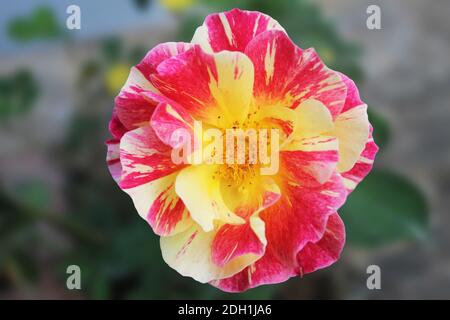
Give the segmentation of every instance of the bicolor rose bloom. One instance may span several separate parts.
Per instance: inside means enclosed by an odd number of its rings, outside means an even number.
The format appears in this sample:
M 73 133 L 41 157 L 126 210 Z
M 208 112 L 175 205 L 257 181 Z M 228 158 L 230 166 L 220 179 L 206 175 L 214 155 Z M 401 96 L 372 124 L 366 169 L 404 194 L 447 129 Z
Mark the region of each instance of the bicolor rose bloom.
M 302 49 L 295 45 L 277 21 L 262 13 L 235 9 L 227 12 L 209 15 L 195 33 L 190 43 L 163 43 L 150 50 L 139 64 L 132 68 L 128 79 L 117 98 L 109 127 L 112 137 L 108 142 L 107 162 L 111 173 L 120 188 L 130 195 L 139 214 L 160 237 L 162 255 L 167 264 L 182 274 L 203 283 L 209 283 L 225 291 L 237 292 L 261 285 L 282 282 L 293 276 L 300 276 L 331 265 L 339 258 L 345 242 L 345 231 L 343 223 L 337 212 L 351 192 L 371 169 L 377 149 L 367 115 L 367 105 L 362 102 L 354 82 L 346 76 L 327 67 L 313 49 Z M 175 164 L 170 157 L 177 142 L 172 139 L 174 131 L 181 128 L 192 133 L 194 121 L 202 121 L 204 127 L 225 128 L 277 128 L 280 132 L 279 171 L 273 175 L 261 175 L 256 164 Z

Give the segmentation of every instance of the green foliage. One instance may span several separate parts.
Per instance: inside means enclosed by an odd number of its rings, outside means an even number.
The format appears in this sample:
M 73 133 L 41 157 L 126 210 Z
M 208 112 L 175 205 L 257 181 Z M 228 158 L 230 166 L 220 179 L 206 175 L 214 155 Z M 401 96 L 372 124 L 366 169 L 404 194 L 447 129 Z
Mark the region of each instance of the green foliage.
M 32 179 L 21 183 L 14 189 L 16 189 L 14 193 L 16 194 L 19 202 L 28 207 L 41 208 L 47 208 L 51 200 L 51 193 L 47 185 L 43 181 Z
M 63 34 L 62 28 L 56 18 L 51 8 L 45 6 L 41 6 L 34 9 L 29 16 L 19 17 L 12 20 L 8 25 L 8 33 L 11 38 L 17 41 L 23 42 L 27 42 L 38 39 L 55 39 Z
M 152 3 L 152 0 L 133 0 L 134 3 L 137 8 L 141 10 L 147 9 L 150 4 Z
M 36 100 L 38 93 L 38 86 L 31 72 L 24 70 L 20 70 L 11 75 L 0 77 L 0 121 L 8 119 L 16 115 L 22 114 L 30 110 Z
M 102 49 L 103 55 L 105 59 L 108 63 L 114 63 L 118 61 L 121 57 L 123 53 L 123 46 L 122 42 L 119 38 L 115 37 L 111 37 L 103 41 L 102 45 Z
M 388 121 L 383 116 L 383 115 L 378 112 L 373 108 L 369 106 L 368 111 L 369 120 L 373 127 L 373 134 L 374 140 L 382 151 L 385 148 L 389 142 L 391 133 Z
M 428 207 L 426 199 L 420 190 L 406 178 L 387 170 L 373 170 L 349 197 L 346 203 L 339 211 L 346 225 L 348 243 L 363 246 L 376 246 L 391 243 L 395 241 L 411 239 L 421 239 L 426 233 L 428 221 Z

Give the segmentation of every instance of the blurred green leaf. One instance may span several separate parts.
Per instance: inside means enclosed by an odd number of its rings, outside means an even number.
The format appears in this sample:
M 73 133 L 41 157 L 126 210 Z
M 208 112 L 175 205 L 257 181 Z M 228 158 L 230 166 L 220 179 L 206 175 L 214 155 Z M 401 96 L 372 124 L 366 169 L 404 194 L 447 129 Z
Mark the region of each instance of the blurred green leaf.
M 150 4 L 153 1 L 151 0 L 133 0 L 134 3 L 137 8 L 141 10 L 147 9 Z
M 38 95 L 38 86 L 36 81 L 31 72 L 27 70 L 20 70 L 11 75 L 0 77 L 0 121 L 2 120 L 9 119 L 10 117 L 24 113 L 30 110 L 34 103 Z
M 30 180 L 22 183 L 18 185 L 15 192 L 17 200 L 23 205 L 28 207 L 39 208 L 48 208 L 52 196 L 50 190 L 46 184 L 42 181 L 36 180 Z
M 420 239 L 425 235 L 428 222 L 428 206 L 425 197 L 419 189 L 406 178 L 389 171 L 373 170 L 349 197 L 346 203 L 339 212 L 346 225 L 347 239 L 350 244 L 365 246 L 376 246 L 406 239 Z
M 378 112 L 369 106 L 368 111 L 369 120 L 373 127 L 374 128 L 373 133 L 374 140 L 380 148 L 381 151 L 389 142 L 391 133 L 388 121 Z
M 102 45 L 103 53 L 103 54 L 105 58 L 108 63 L 114 63 L 118 61 L 121 58 L 123 50 L 123 45 L 121 39 L 120 39 L 116 37 L 112 37 L 103 41 Z
M 11 38 L 17 41 L 26 42 L 38 39 L 49 39 L 56 38 L 62 35 L 62 28 L 59 24 L 51 8 L 45 6 L 41 6 L 34 9 L 29 16 L 19 17 L 12 20 L 8 25 L 8 33 Z

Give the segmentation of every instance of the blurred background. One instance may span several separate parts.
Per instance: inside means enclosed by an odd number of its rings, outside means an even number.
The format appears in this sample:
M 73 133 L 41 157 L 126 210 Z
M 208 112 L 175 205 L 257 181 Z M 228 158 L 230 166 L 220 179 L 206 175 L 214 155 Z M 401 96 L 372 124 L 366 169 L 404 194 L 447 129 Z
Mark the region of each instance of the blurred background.
M 305 0 L 196 0 L 129 0 L 117 1 L 95 0 L 20 0 L 8 5 L 1 4 L 0 18 L 0 299 L 171 299 L 175 298 L 200 299 L 331 299 L 450 299 L 450 140 L 450 2 L 446 0 L 423 1 L 417 0 L 368 1 L 364 0 L 309 1 Z M 352 195 L 340 212 L 347 227 L 347 243 L 341 259 L 331 267 L 278 285 L 264 286 L 239 294 L 228 294 L 181 276 L 163 263 L 158 239 L 135 211 L 131 201 L 114 183 L 105 164 L 107 128 L 115 96 L 126 79 L 130 67 L 138 62 L 157 43 L 167 41 L 188 41 L 207 13 L 227 10 L 234 7 L 262 11 L 278 20 L 301 48 L 315 47 L 326 64 L 356 80 L 364 101 L 368 103 L 376 141 L 381 148 L 373 171 Z M 73 264 L 80 266 L 82 290 L 66 289 L 66 267 Z M 81 30 L 67 30 L 67 6 L 75 4 L 81 8 Z M 381 290 L 369 290 L 366 285 L 368 265 L 378 265 L 381 270 Z M 369 30 L 366 25 L 368 6 L 374 4 L 381 8 L 381 30 Z

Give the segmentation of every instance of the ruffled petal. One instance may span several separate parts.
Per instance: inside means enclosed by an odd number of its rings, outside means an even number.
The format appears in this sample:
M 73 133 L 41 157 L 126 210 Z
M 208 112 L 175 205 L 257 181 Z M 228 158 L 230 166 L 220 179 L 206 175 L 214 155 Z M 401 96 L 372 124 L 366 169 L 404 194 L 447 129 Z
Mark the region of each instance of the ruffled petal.
M 131 70 L 127 81 L 121 90 L 119 94 L 115 99 L 115 111 L 120 121 L 127 130 L 132 130 L 138 127 L 147 125 L 153 111 L 156 106 L 155 102 L 145 98 L 141 93 L 148 91 L 157 91 L 153 86 L 135 66 Z
M 120 140 L 123 135 L 128 131 L 121 121 L 119 119 L 116 112 L 113 110 L 112 118 L 111 119 L 108 125 L 108 127 L 109 131 L 114 139 Z
M 228 277 L 237 273 L 260 258 L 264 254 L 266 245 L 265 228 L 264 222 L 259 217 L 259 213 L 266 208 L 274 204 L 280 198 L 280 189 L 270 180 L 266 180 L 259 188 L 259 195 L 253 198 L 251 203 L 240 204 L 234 211 L 244 218 L 245 223 L 238 225 L 224 223 L 214 231 L 206 232 L 199 226 L 194 226 L 185 232 L 173 237 L 161 237 L 161 248 L 164 259 L 169 265 L 183 275 L 192 277 L 201 282 L 207 282 Z
M 254 93 L 260 104 L 273 104 L 294 108 L 304 101 L 310 99 L 318 100 L 328 108 L 333 118 L 339 114 L 344 104 L 346 93 L 346 87 L 339 74 L 327 67 L 313 49 L 302 50 L 294 44 L 284 32 L 278 31 L 266 31 L 253 39 L 248 45 L 245 52 L 253 62 L 255 69 L 255 78 Z
M 116 139 L 112 139 L 107 141 L 106 140 L 107 150 L 107 155 L 106 159 L 109 171 L 114 180 L 118 183 L 120 182 L 121 175 L 122 171 L 122 167 L 120 161 L 120 140 Z
M 168 265 L 180 273 L 181 275 L 191 277 L 200 282 L 206 283 L 216 279 L 226 278 L 240 271 L 250 264 L 260 258 L 260 256 L 252 252 L 241 254 L 222 266 L 215 264 L 211 257 L 211 247 L 217 231 L 204 232 L 200 226 L 195 225 L 187 230 L 176 235 L 167 237 L 161 237 L 160 242 L 163 259 Z
M 135 66 L 143 74 L 146 79 L 150 81 L 150 75 L 156 72 L 156 70 L 159 64 L 168 59 L 186 51 L 190 49 L 193 46 L 189 43 L 179 42 L 167 42 L 159 44 L 149 51 L 139 64 Z
M 334 126 L 330 112 L 322 103 L 316 100 L 306 100 L 299 105 L 295 110 L 297 116 L 297 123 L 295 131 L 292 134 L 289 142 L 283 148 L 280 153 L 280 162 L 282 170 L 282 176 L 292 184 L 311 186 L 322 184 L 330 179 L 336 168 L 339 159 L 338 148 L 339 148 L 338 139 L 329 135 Z
M 129 194 L 140 216 L 150 224 L 156 234 L 163 236 L 175 235 L 191 227 L 193 223 L 186 208 L 180 198 L 176 195 L 174 186 L 177 172 L 132 188 L 123 190 Z
M 194 148 L 195 143 L 194 124 L 194 118 L 182 107 L 176 103 L 170 102 L 172 103 L 160 103 L 153 114 L 151 121 L 151 125 L 160 140 L 174 148 L 180 147 L 180 142 L 184 142 L 176 136 L 176 132 L 189 134 L 189 137 L 183 137 L 185 138 L 189 138 L 191 148 Z
M 199 165 L 197 166 L 190 166 L 182 170 L 179 174 L 176 181 L 176 191 L 185 204 L 189 211 L 193 220 L 197 222 L 206 233 L 214 229 L 214 222 L 217 220 L 224 223 L 237 224 L 243 224 L 245 221 L 230 210 L 226 205 L 222 197 L 220 189 L 220 181 L 214 176 L 218 166 L 212 165 Z
M 335 171 L 339 159 L 338 150 L 338 140 L 333 137 L 322 137 L 311 139 L 303 139 L 303 151 L 300 147 L 294 151 L 280 151 L 280 158 L 281 176 L 294 185 L 314 186 L 322 184 L 329 180 Z
M 362 152 L 356 162 L 354 166 L 348 171 L 341 173 L 344 180 L 344 183 L 349 193 L 355 189 L 356 187 L 364 178 L 371 170 L 374 162 L 375 157 L 379 149 L 373 139 L 372 132 L 372 127 L 370 127 L 370 134 L 363 151 Z
M 315 271 L 329 266 L 338 260 L 345 243 L 345 227 L 341 219 L 336 212 L 329 217 L 325 231 L 321 239 L 314 243 L 310 242 L 297 254 L 297 258 L 299 267 L 299 272 L 301 275 L 313 272 Z
M 116 182 L 119 183 L 121 178 L 122 168 L 120 161 L 120 140 L 127 130 L 118 118 L 116 113 L 113 111 L 112 117 L 109 123 L 108 128 L 113 138 L 106 141 L 107 149 L 107 154 L 106 159 L 107 165 L 111 175 Z
M 196 119 L 221 127 L 231 127 L 235 121 L 241 122 L 246 118 L 251 100 L 254 74 L 252 62 L 242 53 L 225 51 L 214 54 L 206 54 L 198 45 L 184 53 L 165 61 L 158 66 L 156 74 L 152 75 L 152 82 L 159 91 L 168 98 L 180 104 Z
M 171 158 L 171 148 L 163 143 L 156 135 L 153 129 L 149 126 L 130 131 L 123 136 L 120 143 L 120 157 L 122 168 L 122 175 L 120 185 L 121 189 L 127 189 L 135 187 L 165 176 L 170 174 L 183 168 L 183 164 L 178 165 L 173 162 Z
M 132 68 L 128 80 L 115 100 L 116 110 L 118 117 L 128 130 L 131 130 L 141 126 L 147 125 L 151 115 L 157 103 L 144 94 L 148 92 L 158 92 L 156 88 L 151 84 L 150 79 L 151 74 L 155 73 L 158 65 L 169 58 L 177 55 L 189 49 L 192 45 L 188 43 L 183 43 L 169 42 L 160 44 L 148 52 L 144 58 L 139 64 Z
M 207 16 L 204 23 L 196 31 L 191 42 L 202 46 L 203 50 L 210 53 L 226 50 L 244 52 L 247 45 L 254 37 L 263 32 L 269 30 L 284 30 L 277 21 L 266 15 L 259 12 L 242 10 L 238 9 L 233 10 L 221 13 L 215 13 Z
M 261 219 L 265 222 L 267 243 L 266 251 L 263 257 L 237 274 L 228 278 L 215 281 L 211 283 L 223 290 L 232 292 L 241 291 L 261 285 L 282 282 L 293 276 L 300 274 L 300 269 L 298 264 L 297 255 L 309 242 L 317 242 L 324 236 L 329 218 L 345 201 L 346 193 L 341 177 L 336 173 L 328 182 L 318 187 L 310 188 L 299 186 L 293 186 L 282 188 L 283 193 L 279 201 L 265 210 L 260 215 Z
M 339 172 L 345 172 L 351 169 L 355 164 L 364 149 L 369 137 L 369 130 L 370 125 L 368 120 L 367 109 L 367 105 L 362 102 L 359 96 L 358 90 L 354 82 L 343 74 L 340 74 L 347 88 L 347 95 L 344 107 L 341 113 L 335 118 L 335 124 L 334 135 L 339 139 L 339 155 L 340 159 L 338 165 Z

